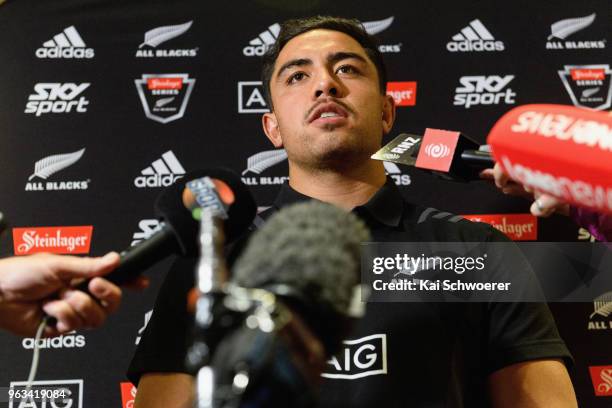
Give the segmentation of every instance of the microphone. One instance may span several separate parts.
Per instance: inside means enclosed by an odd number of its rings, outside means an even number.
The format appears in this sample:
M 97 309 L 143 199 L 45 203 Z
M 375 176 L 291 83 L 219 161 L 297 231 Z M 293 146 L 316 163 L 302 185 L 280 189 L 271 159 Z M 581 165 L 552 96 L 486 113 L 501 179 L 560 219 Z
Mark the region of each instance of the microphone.
M 369 231 L 362 221 L 356 216 L 331 205 L 313 201 L 287 207 L 277 213 L 259 230 L 254 234 L 244 252 L 234 265 L 232 283 L 247 288 L 261 288 L 273 293 L 300 315 L 323 342 L 328 355 L 335 354 L 348 331 L 347 322 L 353 291 L 360 281 L 360 243 L 369 240 Z
M 248 189 L 241 181 L 239 176 L 229 170 L 221 168 L 192 171 L 163 191 L 158 197 L 155 204 L 155 211 L 162 221 L 159 229 L 148 238 L 122 252 L 119 266 L 104 278 L 114 283 L 122 284 L 135 278 L 145 269 L 172 254 L 178 254 L 184 256 L 195 256 L 198 251 L 197 240 L 199 224 L 197 218 L 201 207 L 218 204 L 189 187 L 190 183 L 194 185 L 207 180 L 214 185 L 220 200 L 227 205 L 225 231 L 228 242 L 236 238 L 248 228 L 256 214 L 256 204 Z M 84 282 L 77 288 L 86 289 L 88 282 Z
M 284 406 L 303 407 L 314 406 L 314 387 L 320 380 L 326 359 L 339 350 L 342 341 L 350 331 L 352 320 L 351 308 L 359 281 L 360 265 L 360 242 L 369 240 L 369 233 L 363 222 L 353 214 L 327 204 L 313 201 L 286 207 L 274 215 L 253 235 L 244 251 L 234 265 L 233 275 L 225 295 L 218 304 L 214 320 L 219 324 L 204 335 L 212 352 L 211 367 L 215 381 L 214 392 L 208 392 L 200 386 L 198 396 L 199 406 L 235 407 L 240 406 Z
M 612 158 L 612 117 L 608 113 L 560 105 L 533 104 L 519 107 L 511 110 L 498 120 L 490 132 L 487 141 L 492 148 L 494 158 L 511 178 L 525 185 L 549 194 L 576 206 L 585 207 L 600 212 L 612 213 L 612 166 L 610 162 Z
M 427 128 L 423 136 L 402 133 L 374 154 L 370 158 L 412 166 L 435 174 L 445 179 L 460 181 L 477 180 L 480 171 L 493 166 L 494 162 L 486 145 L 482 146 L 461 132 Z

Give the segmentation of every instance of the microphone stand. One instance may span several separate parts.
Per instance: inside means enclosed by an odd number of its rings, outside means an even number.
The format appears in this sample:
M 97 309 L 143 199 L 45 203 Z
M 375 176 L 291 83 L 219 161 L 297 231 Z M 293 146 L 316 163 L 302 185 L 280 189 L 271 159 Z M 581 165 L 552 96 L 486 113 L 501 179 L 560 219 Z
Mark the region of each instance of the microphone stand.
M 225 240 L 223 228 L 223 222 L 212 208 L 203 207 L 201 213 L 199 243 L 201 253 L 196 271 L 196 286 L 198 290 L 198 298 L 196 303 L 195 320 L 195 331 L 204 334 L 214 323 L 213 308 L 218 298 L 223 292 L 224 287 L 228 279 L 228 273 L 223 254 L 223 247 Z M 188 354 L 189 364 L 193 367 L 199 367 L 196 378 L 196 393 L 195 406 L 199 408 L 213 408 L 215 393 L 215 373 L 211 365 L 211 351 L 204 338 L 198 336 L 191 347 Z

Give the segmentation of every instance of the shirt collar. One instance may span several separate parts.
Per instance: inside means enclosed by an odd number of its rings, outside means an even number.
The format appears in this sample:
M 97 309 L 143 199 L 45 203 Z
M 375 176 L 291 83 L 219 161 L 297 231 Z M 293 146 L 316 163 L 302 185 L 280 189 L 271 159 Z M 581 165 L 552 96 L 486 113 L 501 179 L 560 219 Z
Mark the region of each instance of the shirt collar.
M 387 177 L 386 183 L 382 186 L 368 202 L 353 209 L 353 211 L 359 214 L 368 216 L 383 224 L 391 227 L 395 227 L 399 226 L 403 213 L 403 198 L 392 178 Z M 285 182 L 282 187 L 274 202 L 274 206 L 278 209 L 291 204 L 311 200 L 312 198 L 297 191 L 290 187 L 288 182 Z

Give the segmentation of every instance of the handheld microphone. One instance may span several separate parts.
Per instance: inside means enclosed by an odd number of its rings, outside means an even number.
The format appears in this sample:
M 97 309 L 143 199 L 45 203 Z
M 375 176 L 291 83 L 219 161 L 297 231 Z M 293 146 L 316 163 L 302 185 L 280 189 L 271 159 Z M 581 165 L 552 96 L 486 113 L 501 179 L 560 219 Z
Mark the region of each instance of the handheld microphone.
M 198 228 L 199 224 L 196 219 L 199 207 L 207 207 L 208 202 L 197 202 L 198 198 L 189 188 L 188 183 L 209 177 L 217 187 L 217 191 L 222 201 L 228 200 L 227 219 L 225 223 L 225 232 L 228 242 L 236 238 L 249 227 L 256 214 L 256 204 L 248 189 L 241 181 L 239 176 L 229 170 L 221 168 L 214 168 L 204 170 L 198 170 L 188 173 L 174 184 L 163 191 L 157 199 L 155 205 L 155 212 L 161 219 L 160 229 L 146 239 L 122 252 L 119 266 L 104 278 L 114 283 L 122 284 L 135 278 L 145 269 L 172 254 L 178 254 L 184 256 L 192 256 L 197 254 L 198 249 L 197 244 Z M 84 282 L 77 288 L 86 289 L 88 282 Z
M 493 151 L 493 155 L 504 171 L 513 179 L 525 185 L 549 194 L 577 206 L 584 207 L 601 212 L 612 213 L 612 116 L 607 113 L 560 105 L 539 105 L 533 104 L 515 108 L 499 119 L 490 132 L 487 140 Z
M 374 159 L 381 160 L 412 166 L 435 174 L 443 178 L 458 181 L 466 181 L 478 179 L 479 171 L 494 166 L 494 161 L 486 146 L 481 146 L 463 133 L 444 130 L 427 128 L 423 136 L 402 133 L 370 157 Z

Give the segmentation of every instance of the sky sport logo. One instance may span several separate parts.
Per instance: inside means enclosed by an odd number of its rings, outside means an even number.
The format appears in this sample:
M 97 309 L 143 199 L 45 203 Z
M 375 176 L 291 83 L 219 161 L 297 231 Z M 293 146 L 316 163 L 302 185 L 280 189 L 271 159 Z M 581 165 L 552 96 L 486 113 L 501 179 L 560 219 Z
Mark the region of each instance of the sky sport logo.
M 13 233 L 14 255 L 27 255 L 42 252 L 47 252 L 59 254 L 85 254 L 89 253 L 92 234 L 93 226 L 60 226 L 56 227 L 25 227 L 13 228 Z
M 78 190 L 87 190 L 91 180 L 63 181 L 31 181 L 37 179 L 46 180 L 54 174 L 76 163 L 84 155 L 85 148 L 76 151 L 71 153 L 59 154 L 48 156 L 41 159 L 36 162 L 34 168 L 34 172 L 29 177 L 25 187 L 25 191 L 55 191 Z
M 199 48 L 181 49 L 157 49 L 157 47 L 164 43 L 180 36 L 187 32 L 193 24 L 193 20 L 181 24 L 164 26 L 152 29 L 146 32 L 144 36 L 144 41 L 139 46 L 139 48 L 136 52 L 135 57 L 140 58 L 162 58 L 185 57 L 196 57 Z
M 452 37 L 452 41 L 447 43 L 447 50 L 451 52 L 490 52 L 503 51 L 505 47 L 503 42 L 497 41 L 479 19 L 474 19 L 465 27 Z
M 456 96 L 455 94 L 453 105 L 458 106 L 463 106 L 467 109 L 476 105 L 486 105 L 515 104 L 516 93 L 507 85 L 514 79 L 514 75 L 507 75 L 503 76 L 493 75 L 488 76 L 463 76 L 458 80 L 462 86 L 455 88 Z
M 46 390 L 51 391 L 55 390 L 57 394 L 53 396 L 52 391 L 50 397 L 35 399 L 28 397 L 14 398 L 9 401 L 8 408 L 83 408 L 83 389 L 84 387 L 82 379 L 67 379 L 65 380 L 41 380 L 32 382 L 32 390 L 40 390 L 41 394 L 48 394 Z M 12 395 L 23 395 L 27 385 L 27 381 L 11 381 L 9 386 L 15 393 Z
M 38 48 L 35 52 L 36 57 L 42 59 L 57 59 L 61 58 L 66 59 L 89 59 L 93 58 L 95 54 L 93 48 L 88 48 L 73 24 L 72 26 L 66 28 L 60 33 L 56 35 L 50 40 L 43 43 L 42 47 Z
M 596 13 L 591 14 L 583 17 L 572 18 L 560 20 L 554 23 L 550 26 L 551 32 L 547 39 L 546 46 L 546 50 L 562 50 L 569 49 L 573 50 L 590 49 L 602 49 L 606 47 L 606 40 L 583 40 L 575 41 L 566 39 L 575 33 L 583 30 L 592 25 L 596 17 Z
M 612 106 L 612 71 L 608 64 L 595 64 L 591 65 L 566 65 L 563 70 L 559 70 L 558 73 L 566 90 L 575 106 L 598 110 L 606 110 Z
M 139 231 L 135 232 L 132 239 L 131 246 L 133 246 L 137 244 L 143 240 L 150 238 L 153 234 L 161 229 L 161 225 L 159 220 L 155 219 L 142 219 L 138 224 Z
M 387 82 L 387 87 L 386 94 L 392 96 L 394 99 L 396 106 L 416 106 L 416 100 L 417 82 L 411 81 L 405 82 Z
M 74 112 L 79 113 L 83 113 L 87 112 L 87 106 L 90 102 L 83 96 L 76 98 L 92 84 L 88 83 L 37 83 L 34 87 L 35 93 L 29 95 L 24 113 L 29 114 L 34 114 L 38 117 L 44 114 L 52 113 L 57 114 Z
M 328 366 L 326 372 L 320 375 L 325 378 L 352 380 L 369 376 L 387 374 L 387 338 L 386 334 L 376 334 L 353 340 L 347 340 L 343 341 L 343 348 L 327 362 Z
M 166 187 L 172 184 L 177 180 L 183 177 L 185 170 L 172 151 L 170 150 L 162 154 L 162 157 L 152 162 L 152 164 L 141 171 L 141 176 L 136 177 L 133 184 L 138 188 L 149 188 Z

